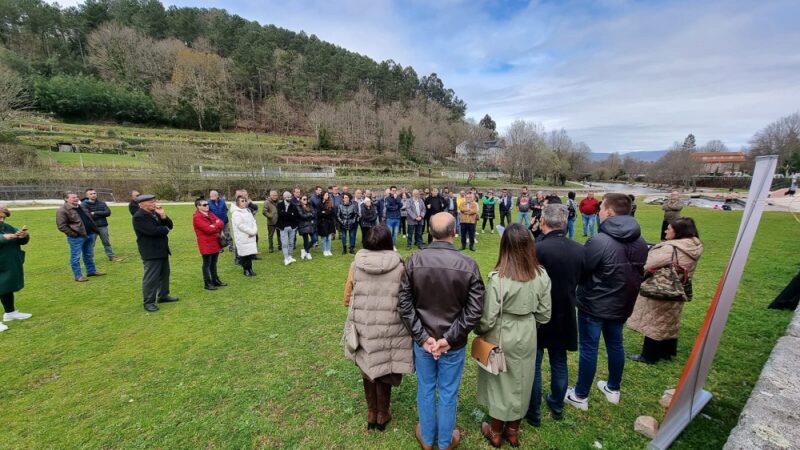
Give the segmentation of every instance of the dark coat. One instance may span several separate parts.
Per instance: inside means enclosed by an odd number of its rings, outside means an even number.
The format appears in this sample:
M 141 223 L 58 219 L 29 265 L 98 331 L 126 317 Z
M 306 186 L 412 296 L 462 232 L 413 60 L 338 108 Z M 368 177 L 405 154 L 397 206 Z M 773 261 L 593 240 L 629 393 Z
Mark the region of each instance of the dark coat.
M 83 206 L 88 210 L 97 227 L 107 227 L 108 225 L 107 217 L 111 216 L 111 211 L 105 202 L 98 199 L 94 202 L 91 202 L 88 198 L 84 198 L 82 201 Z
M 88 210 L 81 203 L 76 207 L 71 206 L 66 202 L 57 210 L 56 217 L 56 224 L 59 231 L 70 237 L 86 236 L 90 233 L 97 233 L 97 227 Z M 84 214 L 88 220 L 85 224 L 81 217 L 79 210 Z M 88 231 L 86 225 L 87 223 L 89 227 Z
M 25 257 L 25 252 L 20 248 L 29 242 L 30 237 L 18 238 L 7 240 L 2 236 L 5 234 L 14 234 L 18 230 L 6 223 L 0 224 L 0 294 L 5 294 L 20 291 L 24 286 L 24 278 L 23 265 Z
M 140 209 L 138 203 L 134 201 L 130 201 L 128 205 L 130 213 L 132 216 Z
M 602 319 L 624 321 L 631 315 L 639 290 L 649 247 L 641 236 L 640 226 L 634 217 L 625 215 L 609 217 L 600 226 L 600 232 L 586 242 L 582 278 L 577 291 L 578 308 L 583 312 Z
M 358 208 L 358 204 L 354 202 L 351 202 L 346 205 L 344 203 L 340 204 L 337 210 L 337 220 L 341 230 L 351 230 L 357 227 L 359 217 Z
M 297 228 L 298 224 L 298 212 L 297 208 L 293 203 L 289 202 L 288 207 L 285 201 L 281 200 L 276 205 L 278 212 L 278 219 L 275 225 L 280 231 L 286 227 Z
M 219 253 L 221 249 L 219 242 L 219 235 L 224 226 L 224 222 L 216 216 L 212 211 L 207 216 L 197 210 L 193 216 L 193 226 L 196 234 L 199 250 L 202 255 L 209 255 Z
M 364 228 L 370 228 L 378 224 L 378 211 L 377 206 L 373 204 L 371 207 L 367 208 L 365 204 L 360 205 L 360 226 Z
M 401 217 L 402 201 L 398 196 L 394 196 L 390 195 L 384 199 L 384 205 L 387 219 L 398 219 Z
M 444 212 L 448 211 L 449 202 L 440 195 L 435 196 L 437 197 L 431 196 L 425 199 L 425 204 L 428 212 L 426 216 L 429 218 L 436 214 L 440 212 Z
M 335 215 L 336 209 L 332 206 L 328 208 L 321 204 L 319 209 L 317 211 L 317 234 L 324 237 L 336 233 L 335 222 Z
M 551 303 L 552 307 L 550 322 L 539 327 L 538 332 L 538 348 L 577 351 L 576 288 L 580 280 L 584 254 L 584 247 L 576 242 L 567 238 L 562 230 L 554 230 L 542 237 L 536 244 L 536 252 L 537 258 L 550 276 L 551 284 Z
M 140 255 L 143 260 L 148 260 L 168 258 L 171 253 L 168 244 L 168 234 L 173 227 L 173 221 L 168 217 L 162 219 L 156 214 L 151 214 L 141 208 L 132 218 L 133 227 L 137 238 L 137 243 Z
M 314 234 L 316 227 L 316 211 L 309 206 L 309 210 L 303 210 L 305 209 L 301 206 L 297 207 L 298 215 L 298 232 L 301 234 Z
M 507 213 L 511 211 L 513 204 L 512 199 L 513 198 L 509 195 L 504 198 L 498 198 L 498 203 L 500 212 L 503 213 Z

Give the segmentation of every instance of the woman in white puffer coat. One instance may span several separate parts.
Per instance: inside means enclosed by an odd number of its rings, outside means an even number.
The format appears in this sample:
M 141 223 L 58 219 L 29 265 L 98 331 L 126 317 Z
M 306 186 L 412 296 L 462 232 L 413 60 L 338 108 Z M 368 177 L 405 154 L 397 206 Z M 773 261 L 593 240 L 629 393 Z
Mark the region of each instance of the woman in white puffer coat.
M 252 269 L 252 261 L 257 252 L 257 241 L 256 237 L 258 229 L 256 220 L 254 214 L 247 208 L 248 202 L 248 198 L 239 195 L 231 209 L 231 219 L 233 236 L 237 254 L 244 271 L 244 275 L 250 277 L 255 275 Z

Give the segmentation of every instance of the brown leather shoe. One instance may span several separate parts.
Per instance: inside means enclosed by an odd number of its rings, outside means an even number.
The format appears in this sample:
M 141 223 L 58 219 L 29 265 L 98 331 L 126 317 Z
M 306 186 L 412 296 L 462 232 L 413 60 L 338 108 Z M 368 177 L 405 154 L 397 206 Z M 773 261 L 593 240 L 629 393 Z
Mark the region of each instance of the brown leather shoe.
M 504 422 L 497 419 L 491 418 L 490 423 L 482 422 L 480 427 L 481 433 L 489 442 L 494 448 L 500 448 L 503 440 L 503 434 Z
M 508 443 L 513 447 L 519 447 L 520 443 L 518 437 L 521 420 L 516 420 L 514 421 L 506 422 L 504 431 L 503 436 Z
M 432 445 L 429 445 L 425 444 L 421 435 L 421 428 L 420 423 L 417 423 L 415 429 L 415 434 L 420 446 L 423 450 L 431 450 L 433 449 Z
M 444 450 L 453 450 L 459 446 L 461 437 L 460 432 L 457 428 L 453 430 L 453 431 L 450 445 Z
M 76 282 L 86 282 L 90 280 L 87 277 L 83 276 L 80 277 L 75 279 Z
M 120 262 L 125 260 L 125 258 L 124 257 L 114 256 L 110 258 L 110 261 L 115 262 Z
M 87 276 L 90 277 L 105 276 L 106 274 L 107 273 L 103 272 L 95 271 L 97 272 L 88 273 Z

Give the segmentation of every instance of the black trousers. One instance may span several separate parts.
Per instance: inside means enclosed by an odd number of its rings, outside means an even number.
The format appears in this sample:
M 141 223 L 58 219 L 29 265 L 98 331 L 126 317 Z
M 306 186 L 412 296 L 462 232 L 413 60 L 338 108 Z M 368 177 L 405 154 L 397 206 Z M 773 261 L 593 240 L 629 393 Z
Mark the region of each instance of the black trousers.
M 399 232 L 406 236 L 407 233 L 407 217 L 405 217 L 401 216 L 400 221 L 399 228 Z
M 504 227 L 508 226 L 506 224 L 510 225 L 512 223 L 511 219 L 511 215 L 510 211 L 502 211 L 501 209 L 500 214 L 500 225 Z
M 312 234 L 308 233 L 304 233 L 300 236 L 302 236 L 303 242 L 303 246 L 305 251 L 308 252 L 310 251 L 313 245 Z
M 252 262 L 255 255 L 249 255 L 245 256 L 240 256 L 240 263 L 244 271 L 248 271 L 252 270 Z
M 656 362 L 662 360 L 669 360 L 677 355 L 677 339 L 668 339 L 660 341 L 645 337 L 642 349 L 641 356 L 651 362 Z
M 467 240 L 469 240 L 469 248 L 472 249 L 474 248 L 475 239 L 476 223 L 465 223 L 461 222 L 461 248 L 465 249 L 467 244 Z
M 423 224 L 422 223 L 418 224 L 408 224 L 407 243 L 407 247 L 411 248 L 412 244 L 412 238 L 413 240 L 413 244 L 419 246 L 423 244 L 422 238 L 423 230 Z
M 202 255 L 202 259 L 203 263 L 202 267 L 204 283 L 209 284 L 219 279 L 217 272 L 217 265 L 219 253 L 213 253 L 215 254 Z
M 142 284 L 143 298 L 145 304 L 155 304 L 157 298 L 163 298 L 169 296 L 169 287 L 170 271 L 169 258 L 145 260 L 143 262 L 144 269 Z
M 272 251 L 274 250 L 274 241 L 273 237 L 277 235 L 278 245 L 278 250 L 280 251 L 282 247 L 281 246 L 280 230 L 276 226 L 272 225 L 268 225 L 269 246 L 269 250 Z
M 797 309 L 800 298 L 800 271 L 789 283 L 784 289 L 774 300 L 768 307 L 772 309 L 788 309 L 793 310 Z
M 14 295 L 13 291 L 8 293 L 2 294 L 0 296 L 0 303 L 1 301 L 5 313 L 10 313 L 15 311 L 14 300 Z
M 487 220 L 489 221 L 490 227 L 490 231 L 494 229 L 494 218 L 483 218 L 482 223 L 482 231 L 484 231 L 486 226 Z

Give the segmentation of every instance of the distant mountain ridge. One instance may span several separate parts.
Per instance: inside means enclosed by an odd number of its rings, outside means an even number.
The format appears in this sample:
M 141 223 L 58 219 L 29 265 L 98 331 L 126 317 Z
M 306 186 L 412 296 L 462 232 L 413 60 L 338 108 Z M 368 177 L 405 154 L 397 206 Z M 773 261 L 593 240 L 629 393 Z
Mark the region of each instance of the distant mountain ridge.
M 656 150 L 652 151 L 636 151 L 624 153 L 620 153 L 620 158 L 630 157 L 649 162 L 654 162 L 661 158 L 665 154 L 667 153 L 667 150 Z M 592 152 L 589 158 L 593 161 L 605 161 L 612 153 L 606 153 Z

